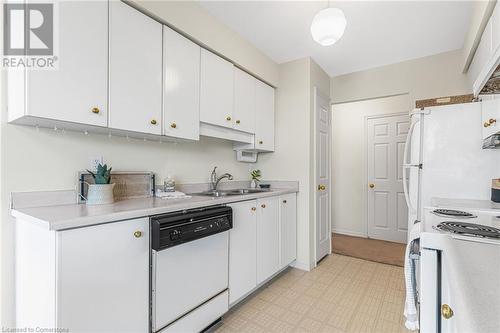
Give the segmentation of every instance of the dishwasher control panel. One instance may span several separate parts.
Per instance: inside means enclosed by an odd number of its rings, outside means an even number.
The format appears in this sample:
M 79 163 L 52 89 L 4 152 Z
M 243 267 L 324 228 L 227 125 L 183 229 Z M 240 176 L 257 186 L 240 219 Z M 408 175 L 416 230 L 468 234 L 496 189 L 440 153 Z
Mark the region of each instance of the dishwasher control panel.
M 178 212 L 151 217 L 152 249 L 158 251 L 177 245 L 226 231 L 232 228 L 232 211 L 231 207 L 225 206 L 216 206 Z

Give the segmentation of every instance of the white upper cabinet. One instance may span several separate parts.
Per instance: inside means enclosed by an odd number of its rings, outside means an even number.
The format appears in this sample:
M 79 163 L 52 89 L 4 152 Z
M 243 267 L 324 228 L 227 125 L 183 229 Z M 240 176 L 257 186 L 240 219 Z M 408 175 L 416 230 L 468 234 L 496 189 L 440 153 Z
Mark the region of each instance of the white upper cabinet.
M 234 129 L 251 133 L 255 133 L 255 125 L 256 117 L 255 113 L 256 99 L 255 91 L 256 87 L 256 79 L 234 66 L 234 107 L 233 111 L 234 125 Z
M 164 25 L 164 134 L 168 136 L 194 140 L 199 140 L 200 102 L 200 56 L 201 48 L 183 36 Z
M 255 143 L 255 150 L 260 151 L 274 151 L 274 126 L 275 122 L 274 101 L 274 89 L 261 81 L 257 81 L 255 90 L 256 94 L 256 120 Z
M 489 98 L 491 99 L 484 99 L 481 103 L 482 111 L 481 109 L 482 115 L 482 135 L 483 139 L 484 139 L 500 131 L 500 99 Z
M 109 63 L 110 67 L 109 78 L 109 127 L 117 129 L 161 135 L 162 89 L 162 25 L 154 20 L 126 4 L 120 1 L 110 1 L 110 23 L 109 42 L 110 54 Z
M 229 128 L 233 128 L 233 65 L 229 62 L 214 54 L 202 48 L 201 53 L 201 69 L 200 114 L 200 121 L 206 123 Z
M 107 127 L 107 85 L 108 63 L 108 1 L 63 1 L 58 3 L 58 31 L 59 47 L 56 51 L 58 69 L 52 70 L 29 70 L 26 74 L 26 89 L 25 93 L 26 103 L 25 115 L 99 126 Z M 11 87 L 12 90 L 25 91 L 23 86 Z M 11 110 L 16 114 L 23 115 L 19 110 Z

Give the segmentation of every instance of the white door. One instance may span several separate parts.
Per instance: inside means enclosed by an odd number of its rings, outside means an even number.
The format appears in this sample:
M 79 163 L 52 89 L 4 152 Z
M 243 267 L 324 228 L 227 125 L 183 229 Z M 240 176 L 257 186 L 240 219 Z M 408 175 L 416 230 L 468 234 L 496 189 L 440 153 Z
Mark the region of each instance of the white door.
M 229 303 L 231 304 L 240 299 L 256 287 L 257 283 L 257 275 L 256 271 L 257 267 L 257 204 L 256 200 L 252 200 L 239 203 L 231 204 L 233 211 L 233 227 L 229 233 Z
M 270 277 L 279 270 L 279 264 L 280 260 L 279 255 L 279 206 L 278 197 L 269 197 L 271 198 L 261 199 L 257 201 L 257 277 L 257 283 L 260 283 Z
M 145 15 L 121 1 L 110 1 L 110 37 L 109 46 L 110 52 L 109 65 L 110 69 L 109 78 L 109 126 L 113 128 L 144 133 L 161 134 L 162 90 L 162 25 L 156 21 Z
M 233 84 L 234 80 L 233 73 L 233 65 L 229 62 L 205 49 L 201 49 L 201 56 L 200 113 L 200 121 L 210 124 L 231 128 L 233 127 Z
M 165 26 L 164 27 L 164 135 L 174 137 L 195 140 L 199 140 L 200 85 L 200 54 L 201 50 L 199 46 L 178 33 Z
M 27 72 L 27 113 L 34 116 L 100 126 L 107 127 L 107 87 L 108 65 L 108 1 L 59 1 L 58 6 L 58 13 L 59 35 L 58 68 L 54 70 L 32 70 Z
M 331 114 L 330 110 L 329 99 L 318 92 L 315 87 L 315 114 L 316 158 L 315 182 L 316 196 L 316 223 L 315 227 L 316 231 L 316 263 L 331 252 L 331 241 L 330 202 L 330 190 L 329 186 L 330 174 L 330 118 Z
M 118 222 L 57 232 L 57 327 L 65 327 L 71 332 L 147 332 L 149 328 L 149 260 L 150 253 L 149 240 L 149 218 Z
M 256 96 L 256 119 L 255 142 L 255 149 L 262 151 L 274 151 L 274 126 L 275 122 L 274 95 L 274 88 L 260 81 L 256 80 L 255 94 Z
M 256 106 L 255 101 L 256 79 L 234 66 L 234 108 L 233 112 L 234 120 L 234 129 L 251 133 L 255 133 L 256 112 L 255 107 Z
M 372 238 L 390 241 L 405 243 L 407 238 L 408 212 L 403 187 L 403 171 L 402 167 L 405 142 L 409 127 L 409 115 L 394 115 L 367 119 L 367 175 L 368 183 L 366 187 L 368 194 L 368 236 Z
M 280 267 L 283 268 L 287 266 L 296 259 L 296 246 L 297 240 L 296 236 L 297 232 L 296 199 L 296 193 L 280 196 L 280 242 L 281 246 L 280 263 Z

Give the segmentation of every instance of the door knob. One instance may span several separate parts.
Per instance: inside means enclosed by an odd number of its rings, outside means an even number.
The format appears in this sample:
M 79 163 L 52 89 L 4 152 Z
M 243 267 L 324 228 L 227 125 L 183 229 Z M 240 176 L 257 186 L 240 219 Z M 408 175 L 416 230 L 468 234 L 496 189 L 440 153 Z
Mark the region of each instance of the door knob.
M 326 186 L 324 185 L 318 185 L 318 190 L 321 190 L 322 191 L 326 189 Z
M 374 188 L 376 186 L 372 183 L 370 183 L 369 186 L 370 188 Z
M 448 304 L 443 304 L 441 307 L 441 311 L 442 317 L 446 319 L 450 319 L 454 314 L 453 310 L 451 308 Z
M 142 236 L 142 232 L 140 231 L 136 231 L 135 230 L 134 235 L 136 238 L 140 238 Z
M 92 113 L 97 114 L 100 112 L 99 108 L 95 107 L 91 109 Z

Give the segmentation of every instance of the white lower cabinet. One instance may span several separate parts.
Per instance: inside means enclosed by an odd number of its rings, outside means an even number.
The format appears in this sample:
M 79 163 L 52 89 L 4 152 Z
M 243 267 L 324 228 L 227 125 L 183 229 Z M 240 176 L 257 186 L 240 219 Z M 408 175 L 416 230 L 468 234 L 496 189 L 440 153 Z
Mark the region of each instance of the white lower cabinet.
M 260 283 L 267 279 L 279 270 L 279 266 L 280 258 L 279 259 L 280 248 L 279 239 L 280 241 L 279 218 L 279 197 L 270 197 L 268 198 L 257 200 L 257 282 Z
M 280 246 L 281 244 L 280 253 L 280 268 L 286 267 L 296 259 L 296 233 L 297 225 L 296 202 L 296 193 L 280 196 Z
M 67 328 L 72 332 L 148 332 L 149 325 L 149 218 L 139 219 L 56 232 L 56 309 L 57 327 Z
M 257 237 L 257 200 L 252 200 L 229 205 L 233 208 L 233 227 L 230 231 L 229 268 L 229 303 L 232 304 L 251 291 L 256 287 L 257 283 L 257 245 L 256 241 Z

